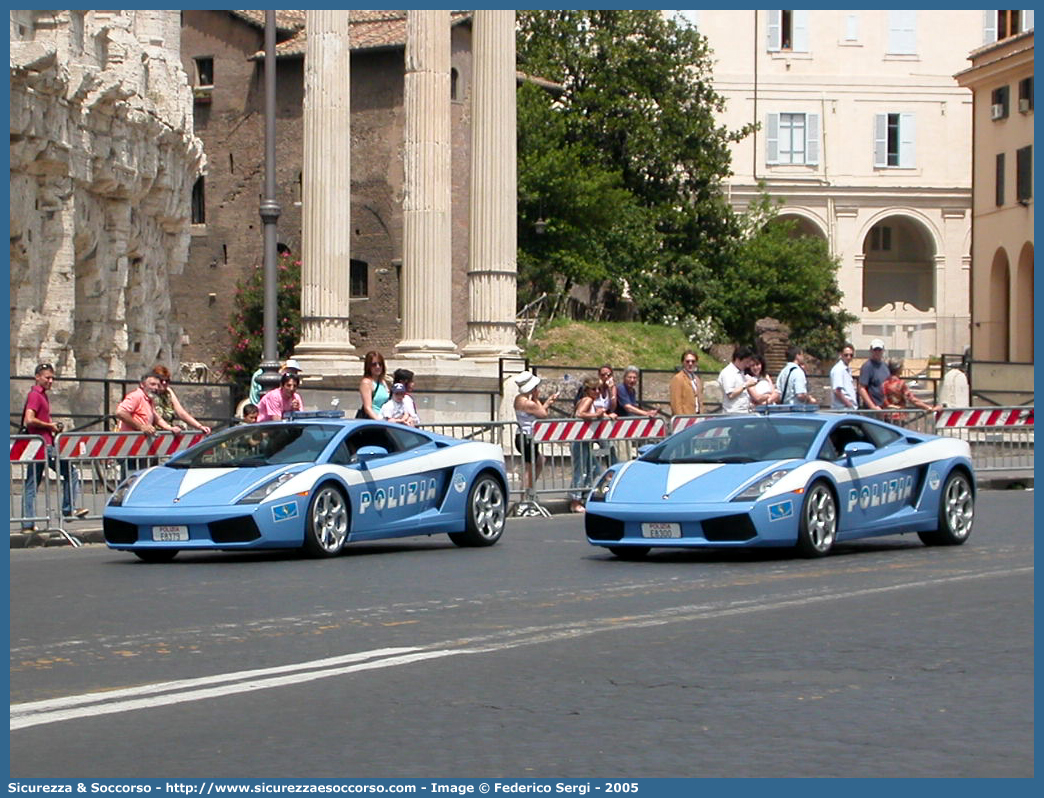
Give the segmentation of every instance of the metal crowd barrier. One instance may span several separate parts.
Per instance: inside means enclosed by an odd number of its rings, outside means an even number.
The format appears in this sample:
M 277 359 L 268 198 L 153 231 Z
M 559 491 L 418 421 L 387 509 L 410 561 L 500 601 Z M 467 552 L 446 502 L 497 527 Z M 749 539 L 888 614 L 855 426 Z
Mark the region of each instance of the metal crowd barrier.
M 1034 471 L 1034 407 L 1007 407 L 946 408 L 936 413 L 934 434 L 965 439 L 971 447 L 973 460 L 977 473 L 1001 474 L 1013 477 L 1032 476 Z
M 41 523 L 47 532 L 56 531 L 74 545 L 81 544 L 67 533 L 62 526 L 61 505 L 62 484 L 58 464 L 54 457 L 48 458 L 46 441 L 42 436 L 33 434 L 10 436 L 10 465 L 11 469 L 10 506 L 12 532 L 25 531 L 24 526 L 36 527 Z M 43 466 L 36 488 L 36 500 L 31 514 L 25 515 L 23 500 L 29 470 Z M 74 486 L 70 486 L 74 503 L 76 499 Z
M 523 510 L 550 515 L 539 499 L 554 494 L 561 496 L 583 496 L 607 467 L 621 460 L 633 459 L 639 446 L 661 440 L 667 433 L 666 418 L 657 417 L 628 417 L 593 421 L 576 418 L 538 420 L 534 422 L 528 458 L 535 466 L 534 483 L 527 491 Z
M 140 432 L 81 432 L 61 433 L 55 437 L 59 460 L 69 462 L 79 470 L 85 506 L 90 511 L 85 520 L 100 519 L 106 502 L 124 477 L 133 471 L 159 464 L 202 440 L 206 436 L 197 431 L 178 433 L 162 431 L 150 436 Z
M 515 436 L 518 431 L 518 425 L 516 421 L 492 422 L 468 423 L 464 422 L 421 424 L 419 427 L 427 431 L 460 439 L 487 442 L 501 447 L 504 453 L 508 481 L 509 501 L 514 502 L 511 512 L 516 512 L 520 503 L 524 502 L 522 458 L 515 450 L 514 445 Z

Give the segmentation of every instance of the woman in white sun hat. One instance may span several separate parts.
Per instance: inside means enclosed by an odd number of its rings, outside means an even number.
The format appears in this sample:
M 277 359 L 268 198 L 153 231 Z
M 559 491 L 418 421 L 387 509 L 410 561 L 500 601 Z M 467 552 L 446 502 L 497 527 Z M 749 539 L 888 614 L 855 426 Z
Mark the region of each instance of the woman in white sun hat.
M 548 418 L 548 409 L 558 396 L 556 392 L 541 402 L 539 396 L 539 386 L 542 381 L 540 377 L 527 370 L 520 373 L 513 379 L 519 391 L 514 401 L 514 408 L 519 429 L 515 437 L 515 446 L 527 466 L 525 472 L 524 486 L 527 490 L 532 488 L 541 473 L 544 463 L 544 458 L 532 443 L 532 433 L 534 420 Z

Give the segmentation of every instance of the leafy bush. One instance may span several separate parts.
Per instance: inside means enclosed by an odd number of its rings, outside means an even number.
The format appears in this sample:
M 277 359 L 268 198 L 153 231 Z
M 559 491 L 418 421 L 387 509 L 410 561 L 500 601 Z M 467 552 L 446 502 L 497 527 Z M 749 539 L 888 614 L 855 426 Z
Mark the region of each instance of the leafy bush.
M 260 365 L 263 355 L 264 309 L 264 268 L 256 267 L 245 279 L 238 281 L 232 320 L 227 328 L 233 345 L 223 363 L 224 377 L 233 383 L 246 395 L 252 374 Z M 301 262 L 290 253 L 280 253 L 277 265 L 277 357 L 281 360 L 290 357 L 301 336 L 300 298 L 301 284 Z

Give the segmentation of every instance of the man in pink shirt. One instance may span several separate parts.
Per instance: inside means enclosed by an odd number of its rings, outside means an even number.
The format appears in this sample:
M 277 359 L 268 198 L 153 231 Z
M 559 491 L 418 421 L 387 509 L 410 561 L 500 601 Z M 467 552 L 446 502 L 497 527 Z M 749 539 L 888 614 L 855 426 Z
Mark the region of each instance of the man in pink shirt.
M 301 410 L 304 405 L 297 391 L 299 384 L 299 378 L 295 373 L 285 372 L 280 376 L 280 387 L 272 390 L 265 394 L 258 403 L 258 422 L 274 420 L 281 420 L 291 412 Z
M 153 400 L 160 387 L 159 378 L 151 372 L 142 377 L 138 388 L 125 396 L 117 408 L 115 415 L 121 421 L 119 431 L 141 431 L 149 435 L 155 434 L 157 428 L 173 432 L 177 431 L 155 413 Z

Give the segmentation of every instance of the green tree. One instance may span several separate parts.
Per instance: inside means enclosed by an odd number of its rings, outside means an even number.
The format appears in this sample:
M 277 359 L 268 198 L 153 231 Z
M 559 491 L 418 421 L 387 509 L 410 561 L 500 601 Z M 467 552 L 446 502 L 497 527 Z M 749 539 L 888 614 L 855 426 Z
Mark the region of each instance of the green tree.
M 248 276 L 238 282 L 232 319 L 227 329 L 232 341 L 231 348 L 223 364 L 225 377 L 236 385 L 244 395 L 248 390 L 252 374 L 260 365 L 263 355 L 264 309 L 264 268 L 254 268 Z M 301 280 L 301 262 L 290 253 L 280 253 L 277 265 L 277 310 L 276 314 L 278 359 L 282 360 L 290 357 L 301 336 L 300 302 Z
M 715 122 L 714 112 L 723 109 L 723 99 L 710 86 L 710 51 L 703 36 L 653 10 L 575 11 L 518 11 L 518 58 L 522 71 L 559 83 L 561 91 L 543 91 L 527 85 L 519 94 L 520 296 L 522 302 L 557 282 L 560 288 L 608 279 L 620 285 L 626 280 L 644 318 L 654 322 L 669 314 L 681 316 L 701 308 L 716 289 L 739 229 L 719 187 L 729 168 L 729 144 L 745 136 L 747 129 L 731 133 Z M 539 215 L 556 237 L 543 240 L 531 230 Z
M 731 267 L 722 274 L 720 295 L 709 303 L 711 312 L 720 322 L 728 335 L 737 340 L 750 339 L 756 319 L 771 316 L 790 326 L 792 340 L 820 358 L 832 357 L 844 340 L 846 328 L 856 321 L 855 317 L 840 308 L 842 295 L 837 282 L 838 259 L 830 255 L 826 241 L 818 236 L 798 234 L 795 220 L 779 220 L 777 207 L 765 192 L 743 215 L 744 235 L 738 243 Z

